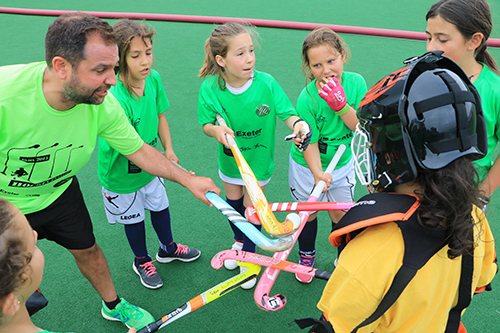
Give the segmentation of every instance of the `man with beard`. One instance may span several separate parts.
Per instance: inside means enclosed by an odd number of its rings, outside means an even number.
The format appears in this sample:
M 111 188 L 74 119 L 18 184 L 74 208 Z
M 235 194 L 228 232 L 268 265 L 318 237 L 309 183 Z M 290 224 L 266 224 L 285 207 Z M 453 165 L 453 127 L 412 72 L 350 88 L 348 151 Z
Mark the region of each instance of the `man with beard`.
M 0 67 L 0 195 L 15 205 L 24 213 L 39 237 L 53 241 L 69 250 L 74 257 L 78 267 L 103 300 L 101 312 L 104 318 L 123 322 L 129 327 L 140 328 L 154 320 L 148 312 L 129 303 L 117 295 L 104 254 L 95 241 L 91 220 L 75 175 L 88 162 L 95 147 L 98 136 L 106 140 L 111 146 L 129 159 L 133 167 L 137 166 L 146 172 L 176 182 L 189 189 L 195 197 L 209 204 L 204 195 L 208 191 L 220 192 L 211 179 L 195 176 L 178 168 L 152 147 L 144 143 L 129 123 L 118 101 L 112 95 L 106 97 L 111 86 L 116 84 L 114 68 L 118 60 L 118 51 L 111 25 L 91 15 L 79 13 L 60 16 L 49 27 L 45 41 L 45 62 Z

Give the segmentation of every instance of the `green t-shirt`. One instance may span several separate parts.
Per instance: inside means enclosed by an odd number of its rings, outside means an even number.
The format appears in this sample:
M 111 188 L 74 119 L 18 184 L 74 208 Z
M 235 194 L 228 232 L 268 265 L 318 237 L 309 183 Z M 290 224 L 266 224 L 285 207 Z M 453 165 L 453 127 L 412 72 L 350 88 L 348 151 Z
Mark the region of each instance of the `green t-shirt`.
M 487 66 L 483 64 L 483 68 L 477 80 L 473 83 L 480 95 L 482 107 L 485 118 L 488 141 L 488 152 L 486 156 L 474 163 L 482 181 L 486 176 L 494 162 L 492 154 L 498 143 L 500 138 L 500 76 L 490 70 Z
M 348 164 L 352 157 L 352 153 L 350 147 L 353 135 L 353 132 L 349 129 L 338 115 L 328 106 L 327 102 L 320 97 L 315 84 L 317 80 L 312 80 L 302 91 L 297 101 L 297 110 L 299 117 L 306 121 L 311 126 L 312 130 L 311 143 L 318 143 L 322 166 L 325 170 L 328 165 L 335 154 L 340 144 L 346 145 L 346 150 L 336 167 L 338 169 Z M 347 101 L 355 110 L 358 106 L 367 91 L 367 86 L 363 77 L 356 73 L 344 72 L 342 76 L 342 86 L 345 92 Z M 302 153 L 293 145 L 291 149 L 291 156 L 294 161 L 307 168 L 308 166 Z
M 296 114 L 295 109 L 283 90 L 273 77 L 266 73 L 254 71 L 254 76 L 251 86 L 243 93 L 235 95 L 228 90 L 221 90 L 218 85 L 216 76 L 207 78 L 200 87 L 198 107 L 198 122 L 202 125 L 209 123 L 216 124 L 216 113 L 220 114 L 225 120 L 227 124 L 235 133 L 235 140 L 241 152 L 258 180 L 265 180 L 271 177 L 274 170 L 274 157 L 276 122 L 276 115 L 283 121 Z M 242 178 L 230 150 L 219 144 L 218 151 L 218 165 L 223 174 L 232 178 Z
M 58 111 L 50 107 L 44 96 L 42 87 L 43 75 L 47 65 L 43 62 L 35 63 L 0 67 L 0 195 L 15 205 L 25 214 L 42 210 L 56 200 L 69 185 L 72 178 L 89 160 L 95 147 L 98 136 L 106 140 L 116 149 L 124 154 L 134 153 L 142 146 L 143 142 L 130 125 L 119 104 L 113 96 L 107 96 L 101 105 L 80 104 L 67 111 Z
M 158 138 L 159 115 L 165 111 L 170 105 L 167 99 L 160 76 L 156 71 L 151 70 L 150 74 L 145 80 L 144 96 L 139 99 L 130 95 L 127 89 L 117 76 L 117 85 L 112 87 L 110 91 L 120 103 L 129 121 L 143 140 L 152 146 L 157 148 Z M 155 177 L 143 171 L 114 149 L 104 139 L 99 139 L 98 170 L 99 179 L 103 187 L 111 191 L 118 193 L 132 193 L 140 189 L 149 183 Z

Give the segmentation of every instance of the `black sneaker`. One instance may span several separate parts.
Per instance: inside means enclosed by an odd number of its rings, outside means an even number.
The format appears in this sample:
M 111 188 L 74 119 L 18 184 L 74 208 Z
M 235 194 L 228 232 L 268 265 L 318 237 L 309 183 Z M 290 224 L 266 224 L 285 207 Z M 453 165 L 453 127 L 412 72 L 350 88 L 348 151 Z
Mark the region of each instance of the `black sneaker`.
M 168 263 L 174 260 L 179 260 L 185 262 L 190 262 L 195 260 L 202 254 L 198 249 L 189 247 L 181 244 L 177 244 L 177 250 L 173 253 L 168 253 L 164 252 L 160 247 L 156 256 L 157 261 L 161 263 Z
M 141 283 L 146 287 L 151 289 L 155 289 L 160 288 L 163 284 L 162 280 L 160 276 L 157 272 L 152 260 L 139 265 L 134 262 L 133 267 L 134 271 L 140 276 Z

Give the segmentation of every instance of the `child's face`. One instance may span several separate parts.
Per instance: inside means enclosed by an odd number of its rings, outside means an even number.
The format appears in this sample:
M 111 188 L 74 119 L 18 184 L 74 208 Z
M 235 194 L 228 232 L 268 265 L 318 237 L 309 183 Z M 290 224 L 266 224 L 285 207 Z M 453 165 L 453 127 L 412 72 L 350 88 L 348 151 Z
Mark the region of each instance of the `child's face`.
M 328 45 L 323 44 L 308 50 L 307 54 L 309 61 L 308 67 L 316 80 L 316 85 L 318 89 L 322 89 L 319 84 L 321 82 L 325 83 L 332 79 L 335 75 L 341 85 L 342 83 L 343 66 L 346 60 L 345 52 L 342 54 Z
M 245 33 L 234 37 L 229 43 L 227 55 L 224 58 L 219 55 L 216 56 L 217 63 L 224 68 L 225 72 L 224 78 L 229 85 L 236 88 L 242 87 L 251 77 L 254 69 L 255 62 L 254 45 L 250 34 Z
M 130 46 L 125 58 L 129 71 L 129 79 L 132 84 L 137 83 L 135 84 L 142 83 L 144 79 L 148 76 L 151 69 L 152 64 L 153 60 L 151 40 L 147 39 L 143 40 L 139 37 L 134 37 L 131 42 Z
M 445 20 L 439 15 L 428 19 L 426 31 L 427 37 L 427 51 L 435 51 L 437 50 L 444 51 L 444 55 L 455 61 L 458 65 L 462 66 L 468 57 L 474 57 L 474 50 L 469 50 L 468 44 L 460 32 L 455 25 Z
M 44 257 L 40 249 L 36 246 L 37 238 L 37 233 L 31 227 L 25 216 L 20 210 L 13 206 L 12 207 L 14 213 L 13 218 L 15 227 L 21 234 L 27 250 L 33 256 L 29 264 L 26 268 L 25 274 L 29 277 L 17 293 L 23 296 L 21 299 L 25 301 L 39 286 L 42 280 L 44 264 Z

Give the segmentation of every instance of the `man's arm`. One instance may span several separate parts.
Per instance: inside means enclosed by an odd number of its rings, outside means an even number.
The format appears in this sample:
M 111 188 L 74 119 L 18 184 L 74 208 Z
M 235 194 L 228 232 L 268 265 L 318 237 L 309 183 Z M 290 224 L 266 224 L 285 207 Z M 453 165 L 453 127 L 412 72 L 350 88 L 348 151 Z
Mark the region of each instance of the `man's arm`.
M 210 178 L 191 175 L 189 173 L 182 170 L 171 162 L 166 157 L 153 147 L 147 144 L 143 144 L 141 148 L 134 153 L 124 156 L 144 171 L 152 175 L 164 178 L 178 183 L 182 186 L 187 188 L 194 196 L 202 201 L 206 204 L 212 207 L 212 204 L 206 199 L 205 195 L 209 190 L 219 195 L 221 191 L 213 182 Z

